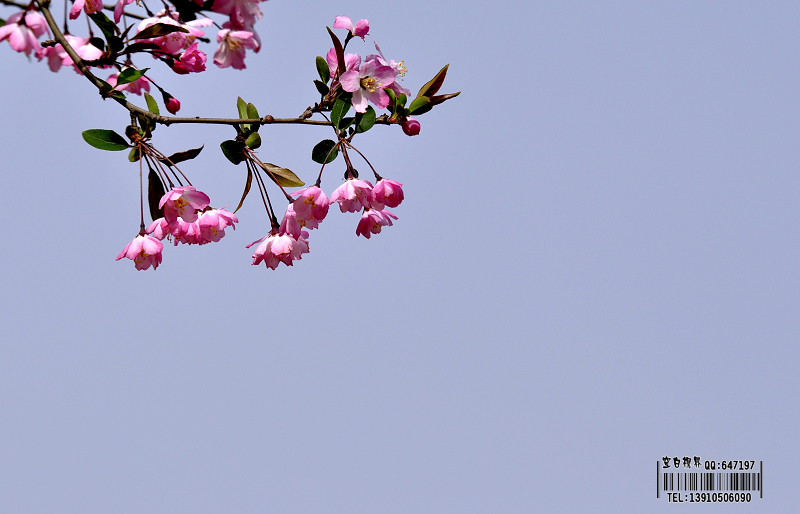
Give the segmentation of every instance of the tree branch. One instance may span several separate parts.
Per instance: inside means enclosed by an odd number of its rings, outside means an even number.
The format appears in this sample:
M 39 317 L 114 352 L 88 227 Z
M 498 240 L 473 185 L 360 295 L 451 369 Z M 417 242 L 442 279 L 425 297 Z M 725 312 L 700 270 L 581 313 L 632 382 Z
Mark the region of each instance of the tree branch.
M 332 126 L 332 123 L 328 121 L 307 119 L 314 111 L 308 107 L 302 116 L 295 118 L 275 118 L 269 114 L 260 119 L 203 118 L 198 117 L 190 118 L 182 118 L 158 115 L 143 109 L 122 98 L 110 96 L 109 85 L 94 75 L 70 45 L 59 28 L 48 8 L 49 0 L 34 0 L 47 22 L 55 38 L 62 46 L 74 63 L 82 73 L 98 90 L 103 98 L 111 98 L 128 110 L 131 114 L 147 118 L 157 123 L 167 126 L 174 124 L 214 124 L 235 125 L 244 123 L 279 124 L 294 124 Z M 377 124 L 390 125 L 388 117 L 384 115 L 375 120 Z M 1 3 L 27 8 L 27 6 L 8 0 L 0 0 Z
M 27 9 L 29 5 L 30 4 L 24 4 L 20 3 L 10 0 L 0 0 L 0 4 L 1 4 L 18 7 L 22 9 Z

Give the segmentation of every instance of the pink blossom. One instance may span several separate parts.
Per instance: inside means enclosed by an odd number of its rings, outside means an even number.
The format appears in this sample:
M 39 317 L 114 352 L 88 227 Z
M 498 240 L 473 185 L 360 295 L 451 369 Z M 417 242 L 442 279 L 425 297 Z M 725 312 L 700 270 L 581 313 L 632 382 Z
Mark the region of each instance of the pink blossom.
M 197 221 L 197 224 L 199 228 L 200 234 L 205 242 L 217 242 L 225 235 L 224 230 L 228 227 L 235 229 L 235 224 L 239 221 L 236 215 L 224 209 L 210 209 L 201 213 Z
M 393 90 L 397 96 L 404 94 L 408 97 L 412 92 L 398 83 L 398 76 L 401 81 L 408 71 L 404 64 L 404 61 L 397 62 L 393 60 L 387 60 L 376 41 L 375 43 L 375 47 L 379 55 L 372 54 L 367 56 L 366 61 L 374 60 L 384 66 L 389 66 L 395 72 L 395 79 L 389 88 Z
M 274 270 L 282 262 L 288 266 L 292 266 L 294 260 L 300 260 L 302 255 L 309 252 L 308 237 L 308 232 L 302 231 L 299 238 L 295 238 L 287 234 L 282 235 L 272 230 L 269 235 L 248 245 L 247 249 L 260 242 L 253 255 L 253 265 L 257 265 L 264 261 L 266 266 Z
M 329 66 L 330 74 L 333 78 L 337 75 L 338 65 L 338 60 L 335 49 L 332 47 L 326 55 L 326 60 Z M 360 54 L 344 54 L 346 71 L 353 69 L 359 69 L 361 60 Z
M 259 48 L 258 41 L 254 39 L 254 33 L 247 31 L 231 31 L 228 29 L 223 29 L 217 33 L 217 40 L 220 45 L 214 55 L 214 62 L 219 68 L 232 67 L 239 70 L 246 68 L 244 62 L 246 48 L 252 49 L 257 52 Z
M 118 256 L 116 260 L 119 260 L 125 257 L 134 261 L 137 270 L 143 270 L 147 269 L 152 265 L 155 270 L 162 261 L 163 244 L 158 240 L 152 237 L 139 234 L 132 240 Z
M 385 205 L 393 208 L 398 206 L 403 201 L 404 196 L 401 184 L 395 181 L 382 179 L 377 182 L 372 191 L 372 207 L 377 210 L 383 210 Z
M 187 48 L 173 66 L 173 70 L 178 71 L 174 69 L 179 66 L 186 72 L 201 72 L 206 70 L 207 55 L 203 52 L 199 50 L 197 42 L 195 42 Z
M 409 116 L 402 124 L 402 128 L 404 133 L 409 136 L 414 136 L 419 134 L 421 126 L 419 122 L 415 119 Z
M 33 31 L 34 35 L 38 38 L 46 34 L 50 35 L 50 30 L 46 20 L 38 11 L 29 10 L 25 12 L 24 21 L 26 26 Z M 11 20 L 14 16 L 13 14 L 7 21 L 7 23 L 12 23 Z
M 297 215 L 297 219 L 300 226 L 310 229 L 317 228 L 319 223 L 326 217 L 329 209 L 330 201 L 323 191 L 319 187 L 311 186 L 293 193 L 292 196 L 298 196 L 293 203 L 293 210 Z
M 157 23 L 172 25 L 181 27 L 189 32 L 175 32 L 154 38 L 138 40 L 141 42 L 151 42 L 158 45 L 162 51 L 171 55 L 175 55 L 187 48 L 193 43 L 197 37 L 201 37 L 206 33 L 198 27 L 209 26 L 213 24 L 213 20 L 206 18 L 201 18 L 185 23 L 178 22 L 179 14 L 172 12 L 168 12 L 163 10 L 155 16 L 144 20 L 137 26 L 137 33 L 142 31 L 148 27 Z
M 392 219 L 398 219 L 396 215 L 385 209 L 381 210 L 367 209 L 364 212 L 356 230 L 356 235 L 361 235 L 368 239 L 374 234 L 380 233 L 383 226 L 393 226 Z
M 60 44 L 54 45 L 56 46 L 44 48 L 37 52 L 37 58 L 41 60 L 46 57 L 48 61 L 49 68 L 54 72 L 58 72 L 62 65 L 67 66 L 72 65 L 77 74 L 81 74 L 80 70 L 75 66 L 73 61 Z M 98 59 L 102 56 L 103 51 L 91 44 L 89 38 L 81 38 L 67 34 L 65 37 L 70 45 L 82 60 L 87 61 L 92 61 Z
M 150 89 L 149 81 L 145 75 L 131 82 L 117 86 L 117 82 L 119 73 L 114 73 L 105 80 L 117 91 L 127 91 L 134 94 L 141 95 L 143 90 L 149 93 Z
M 39 61 L 47 57 L 48 61 L 48 66 L 52 72 L 58 72 L 62 65 L 65 57 L 69 58 L 66 52 L 60 44 L 55 45 L 55 46 L 43 48 L 39 48 L 36 52 L 36 56 Z M 70 64 L 72 62 L 70 58 L 69 60 Z M 2 31 L 1 27 L 0 31 Z
M 99 11 L 103 11 L 103 5 L 102 0 L 75 0 L 73 5 L 69 13 L 69 19 L 75 19 L 79 16 L 82 9 L 88 14 L 92 14 Z
M 49 31 L 46 21 L 37 11 L 20 11 L 11 15 L 4 26 L 0 27 L 0 43 L 7 38 L 12 49 L 18 52 L 24 53 L 29 56 L 33 50 L 38 54 L 41 50 L 37 38 Z
M 134 0 L 120 0 L 115 4 L 114 11 L 114 22 L 119 23 L 123 13 L 124 6 L 134 2 Z
M 230 15 L 230 28 L 237 30 L 252 30 L 256 21 L 262 19 L 263 15 L 257 4 L 263 0 L 215 0 L 211 9 L 218 13 Z
M 159 203 L 159 208 L 164 208 L 164 216 L 171 228 L 180 216 L 184 222 L 192 223 L 197 220 L 197 210 L 204 209 L 210 204 L 210 198 L 204 193 L 197 190 L 192 186 L 183 186 L 174 188 L 163 196 Z
M 340 207 L 341 212 L 355 212 L 363 208 L 370 208 L 372 197 L 372 185 L 370 182 L 358 179 L 349 179 L 334 191 L 330 198 L 330 203 L 338 202 Z
M 279 229 L 279 235 L 287 234 L 296 239 L 301 236 L 301 226 L 298 221 L 296 212 L 294 211 L 293 204 L 289 204 L 286 212 L 281 222 Z
M 353 93 L 352 104 L 356 112 L 366 112 L 367 104 L 371 102 L 380 108 L 385 108 L 389 103 L 389 97 L 384 90 L 394 82 L 395 72 L 388 66 L 384 66 L 374 60 L 369 60 L 358 70 L 351 70 L 344 73 L 340 80 L 344 90 Z
M 167 221 L 163 218 L 159 218 L 151 223 L 146 230 L 146 234 L 152 235 L 155 239 L 162 240 L 170 234 L 169 227 Z
M 369 33 L 369 24 L 368 20 L 364 19 L 359 20 L 354 26 L 351 19 L 345 16 L 336 16 L 333 28 L 339 28 L 349 30 L 352 36 L 357 36 L 363 39 Z
M 188 222 L 179 217 L 175 221 L 168 226 L 173 237 L 174 246 L 176 246 L 180 243 L 192 245 L 195 244 L 201 245 L 207 242 L 201 234 L 197 219 L 192 222 Z

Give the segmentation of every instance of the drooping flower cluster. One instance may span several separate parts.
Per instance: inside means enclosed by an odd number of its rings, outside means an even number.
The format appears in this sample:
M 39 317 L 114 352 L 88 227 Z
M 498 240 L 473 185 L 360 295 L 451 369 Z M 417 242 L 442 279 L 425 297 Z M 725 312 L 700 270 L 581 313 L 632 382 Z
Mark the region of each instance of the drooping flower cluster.
M 362 217 L 356 229 L 356 234 L 361 235 L 368 239 L 374 234 L 380 233 L 382 228 L 393 224 L 392 219 L 399 219 L 385 207 L 389 206 L 393 208 L 398 206 L 404 198 L 401 184 L 392 180 L 380 179 L 374 187 L 369 181 L 351 178 L 335 190 L 331 197 L 331 202 L 338 202 L 341 212 L 357 212 L 363 208 Z
M 236 215 L 224 209 L 214 209 L 209 207 L 210 199 L 205 193 L 197 190 L 192 186 L 183 186 L 174 188 L 163 196 L 159 203 L 159 208 L 163 209 L 164 217 L 154 221 L 147 230 L 147 234 L 155 234 L 160 240 L 166 236 L 171 235 L 176 246 L 180 243 L 202 245 L 212 242 L 218 242 L 224 235 L 224 230 L 229 226 L 235 229 L 235 223 L 239 223 Z
M 117 260 L 126 257 L 135 261 L 137 269 L 147 269 L 150 262 L 155 269 L 161 262 L 161 253 L 163 248 L 162 239 L 171 237 L 176 246 L 180 243 L 192 245 L 202 245 L 219 241 L 224 237 L 227 226 L 235 229 L 235 224 L 239 221 L 236 215 L 224 209 L 216 209 L 209 207 L 210 199 L 207 195 L 191 186 L 183 186 L 174 188 L 163 196 L 158 204 L 163 210 L 165 216 L 152 222 L 143 234 L 138 235 L 123 251 Z M 159 244 L 154 245 L 152 241 Z
M 8 19 L 5 25 L 0 26 L 0 42 L 7 39 L 12 49 L 18 52 L 24 53 L 29 56 L 33 52 L 38 52 L 42 50 L 37 38 L 50 33 L 45 18 L 40 14 L 33 10 L 26 10 L 12 14 Z
M 296 192 L 291 195 L 298 197 L 288 206 L 282 221 L 277 229 L 273 228 L 267 236 L 250 244 L 247 249 L 260 242 L 253 255 L 253 266 L 264 262 L 266 266 L 274 270 L 282 262 L 288 266 L 293 266 L 293 261 L 301 259 L 302 254 L 309 252 L 308 238 L 309 234 L 307 230 L 318 228 L 319 224 L 327 215 L 330 203 L 326 194 L 318 186 L 312 186 Z

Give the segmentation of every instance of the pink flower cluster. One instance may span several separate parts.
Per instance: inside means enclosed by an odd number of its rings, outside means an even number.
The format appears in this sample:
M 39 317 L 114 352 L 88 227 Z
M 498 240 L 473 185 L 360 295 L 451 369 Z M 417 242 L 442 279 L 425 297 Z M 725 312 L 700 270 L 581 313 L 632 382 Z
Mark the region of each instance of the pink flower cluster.
M 362 57 L 357 54 L 345 54 L 345 72 L 337 78 L 338 61 L 335 49 L 330 49 L 325 57 L 334 81 L 330 87 L 334 88 L 338 82 L 345 91 L 352 93 L 352 104 L 356 112 L 364 113 L 370 103 L 382 109 L 389 105 L 390 99 L 385 90 L 390 88 L 396 96 L 404 93 L 407 97 L 411 94 L 408 89 L 399 84 L 398 78 L 402 79 L 407 71 L 402 61 L 387 60 L 377 43 L 374 44 L 378 54 L 368 55 L 362 65 Z M 345 28 L 351 31 L 351 35 L 362 37 L 367 34 L 369 28 L 367 20 L 361 20 L 354 26 L 349 18 L 339 16 L 335 19 L 334 28 Z M 417 135 L 410 132 L 419 132 L 419 124 L 415 119 L 407 129 L 404 125 L 404 131 L 409 135 Z M 367 29 L 358 29 L 362 21 Z
M 164 212 L 164 217 L 156 220 L 144 231 L 147 235 L 139 234 L 116 259 L 126 257 L 135 261 L 137 269 L 147 269 L 152 264 L 155 269 L 161 263 L 162 241 L 165 237 L 172 237 L 175 245 L 179 243 L 204 245 L 213 242 L 217 242 L 224 237 L 227 226 L 234 228 L 239 219 L 232 213 L 224 209 L 214 209 L 209 207 L 210 200 L 207 195 L 191 186 L 175 187 L 161 198 L 159 206 Z
M 362 216 L 356 229 L 356 234 L 361 235 L 368 239 L 374 234 L 380 233 L 383 226 L 393 226 L 393 221 L 399 218 L 385 207 L 397 207 L 404 199 L 402 184 L 391 180 L 380 179 L 374 187 L 369 181 L 351 178 L 334 191 L 331 197 L 331 202 L 338 202 L 341 212 L 357 212 L 363 208 Z
M 220 44 L 214 56 L 214 63 L 221 68 L 230 67 L 240 70 L 245 68 L 244 60 L 247 48 L 257 53 L 261 46 L 261 41 L 254 29 L 256 21 L 261 19 L 263 15 L 258 5 L 262 0 L 215 0 L 212 7 L 213 12 L 229 15 L 229 20 L 223 24 L 223 29 L 218 32 L 216 41 Z
M 0 42 L 7 39 L 13 50 L 30 55 L 32 51 L 38 54 L 42 50 L 37 38 L 50 33 L 45 18 L 37 12 L 32 10 L 28 10 L 15 13 L 10 16 L 5 24 L 0 29 Z
M 288 266 L 293 266 L 293 261 L 301 259 L 302 254 L 309 252 L 308 238 L 309 234 L 307 230 L 318 228 L 320 222 L 327 216 L 330 202 L 327 196 L 319 187 L 312 186 L 296 192 L 291 195 L 297 197 L 288 207 L 278 230 L 274 229 L 265 237 L 250 244 L 247 248 L 259 243 L 253 255 L 253 266 L 264 262 L 266 266 L 274 270 L 281 262 Z
M 179 13 L 166 9 L 141 21 L 135 28 L 136 34 L 156 24 L 172 25 L 183 29 L 188 32 L 178 31 L 156 37 L 138 40 L 137 43 L 152 43 L 159 46 L 155 51 L 148 49 L 155 58 L 163 60 L 178 74 L 198 73 L 206 70 L 208 56 L 198 48 L 196 40 L 206 35 L 201 28 L 214 24 L 213 20 L 202 16 L 186 23 L 179 21 Z M 253 26 L 264 16 L 257 4 L 266 0 L 215 0 L 211 8 L 214 12 L 230 16 L 217 35 L 218 47 L 214 56 L 214 63 L 221 68 L 245 69 L 244 59 L 246 50 L 260 51 L 261 41 Z M 51 71 L 56 72 L 64 65 L 74 64 L 61 45 L 56 44 L 42 48 L 38 40 L 50 31 L 45 19 L 31 4 L 28 8 L 11 15 L 4 26 L 0 27 L 0 42 L 8 40 L 13 50 L 29 55 L 33 52 L 39 60 L 47 59 Z M 103 50 L 91 44 L 89 38 L 81 38 L 65 33 L 68 42 L 83 60 L 92 61 L 103 58 Z M 69 12 L 69 18 L 75 21 L 83 12 L 90 14 L 102 11 L 104 6 L 101 0 L 74 0 Z M 115 88 L 137 94 L 150 90 L 146 78 L 137 79 L 137 84 L 128 84 Z M 114 23 L 119 24 L 127 5 L 132 4 L 135 0 L 116 0 L 113 16 Z M 112 86 L 116 84 L 116 74 L 111 77 Z M 203 6 L 204 0 L 194 0 L 198 5 Z M 360 24 L 356 30 L 360 34 L 364 31 Z M 175 108 L 174 104 L 167 107 L 170 112 Z
M 172 68 L 176 73 L 183 74 L 205 71 L 207 58 L 205 53 L 197 49 L 196 39 L 205 35 L 204 31 L 199 28 L 213 25 L 213 19 L 201 17 L 186 23 L 180 23 L 178 13 L 163 10 L 156 15 L 141 21 L 137 27 L 137 34 L 156 24 L 170 25 L 182 28 L 188 32 L 174 32 L 158 37 L 140 40 L 143 42 L 148 42 L 158 45 L 161 54 L 174 57 Z

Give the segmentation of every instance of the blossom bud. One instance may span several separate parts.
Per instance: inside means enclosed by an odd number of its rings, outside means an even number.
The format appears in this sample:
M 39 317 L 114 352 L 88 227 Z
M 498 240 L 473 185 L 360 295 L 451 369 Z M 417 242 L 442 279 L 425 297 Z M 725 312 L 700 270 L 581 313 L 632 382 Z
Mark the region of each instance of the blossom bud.
M 163 99 L 166 108 L 171 114 L 176 115 L 180 108 L 180 102 L 175 98 L 168 93 L 162 91 Z
M 182 62 L 175 60 L 171 68 L 175 73 L 182 75 L 189 74 L 190 72 L 185 66 Z
M 420 130 L 420 123 L 412 117 L 408 117 L 402 124 L 402 128 L 404 133 L 409 136 L 414 136 L 419 134 Z

